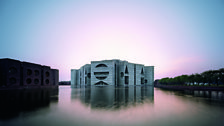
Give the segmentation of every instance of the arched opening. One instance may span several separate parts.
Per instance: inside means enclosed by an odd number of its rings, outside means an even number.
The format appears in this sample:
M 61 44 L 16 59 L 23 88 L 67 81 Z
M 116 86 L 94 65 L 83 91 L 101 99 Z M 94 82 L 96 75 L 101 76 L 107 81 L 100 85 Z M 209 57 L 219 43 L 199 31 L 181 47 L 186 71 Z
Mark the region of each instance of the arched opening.
M 124 77 L 124 73 L 122 71 L 121 73 L 121 77 Z
M 98 67 L 107 67 L 107 65 L 103 64 L 99 64 L 95 67 L 97 68 Z
M 147 78 L 146 80 L 145 78 L 145 84 L 149 83 L 148 82 Z

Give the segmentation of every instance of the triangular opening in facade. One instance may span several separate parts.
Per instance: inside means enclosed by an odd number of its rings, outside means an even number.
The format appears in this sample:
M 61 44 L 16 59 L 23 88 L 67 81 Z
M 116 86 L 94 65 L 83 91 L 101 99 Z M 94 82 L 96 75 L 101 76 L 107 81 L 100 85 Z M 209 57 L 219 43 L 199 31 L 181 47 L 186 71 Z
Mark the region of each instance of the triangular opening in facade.
M 93 85 L 110 85 L 102 81 L 101 81 L 99 82 L 98 82 L 95 84 Z
M 142 67 L 141 74 L 144 74 L 143 68 Z
M 128 69 L 126 65 L 125 72 L 127 75 L 128 73 Z

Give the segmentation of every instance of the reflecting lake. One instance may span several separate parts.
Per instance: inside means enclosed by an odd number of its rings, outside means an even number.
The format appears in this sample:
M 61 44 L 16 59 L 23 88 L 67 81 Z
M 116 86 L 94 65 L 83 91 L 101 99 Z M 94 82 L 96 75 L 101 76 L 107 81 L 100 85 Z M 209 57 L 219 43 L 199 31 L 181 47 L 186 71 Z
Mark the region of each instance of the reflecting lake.
M 56 126 L 105 126 L 118 125 L 137 126 L 135 125 L 144 126 L 190 126 L 224 126 L 224 91 L 170 91 L 152 87 L 150 86 L 116 87 L 110 86 L 73 88 L 69 86 L 59 86 L 58 90 L 37 90 L 14 91 L 8 92 L 0 91 L 0 126 L 43 126 L 47 125 Z

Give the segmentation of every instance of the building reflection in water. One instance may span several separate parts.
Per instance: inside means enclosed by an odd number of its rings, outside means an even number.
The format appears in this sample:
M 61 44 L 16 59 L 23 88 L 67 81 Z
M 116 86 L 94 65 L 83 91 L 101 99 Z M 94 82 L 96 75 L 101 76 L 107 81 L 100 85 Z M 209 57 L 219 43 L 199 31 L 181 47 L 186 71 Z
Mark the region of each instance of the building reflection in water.
M 1 90 L 0 93 L 0 120 L 10 119 L 16 117 L 18 117 L 20 113 L 25 112 L 30 112 L 36 110 L 40 108 L 47 107 L 49 106 L 50 102 L 58 102 L 58 88 L 46 88 L 44 89 L 30 89 L 12 90 Z
M 76 99 L 79 98 L 82 102 L 88 106 L 90 105 L 92 109 L 117 109 L 130 106 L 134 106 L 145 102 L 154 103 L 154 87 L 152 86 L 132 86 L 124 87 L 106 86 L 92 86 L 92 87 L 72 88 L 71 97 L 72 99 Z

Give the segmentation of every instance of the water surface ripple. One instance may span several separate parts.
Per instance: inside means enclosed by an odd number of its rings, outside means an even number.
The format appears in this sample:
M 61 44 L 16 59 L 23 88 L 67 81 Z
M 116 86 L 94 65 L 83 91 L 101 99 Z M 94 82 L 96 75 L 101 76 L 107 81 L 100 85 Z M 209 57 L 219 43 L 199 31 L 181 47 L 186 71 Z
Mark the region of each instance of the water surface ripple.
M 40 92 L 36 91 L 28 92 L 17 92 L 17 94 L 9 93 L 1 93 L 0 126 L 43 126 L 47 125 L 58 126 L 112 126 L 116 125 L 133 126 L 189 126 L 212 126 L 210 125 L 220 126 L 224 125 L 224 91 L 170 91 L 152 87 L 150 86 L 116 87 L 111 86 L 95 87 L 69 88 L 71 86 L 60 86 L 58 91 L 44 91 Z

